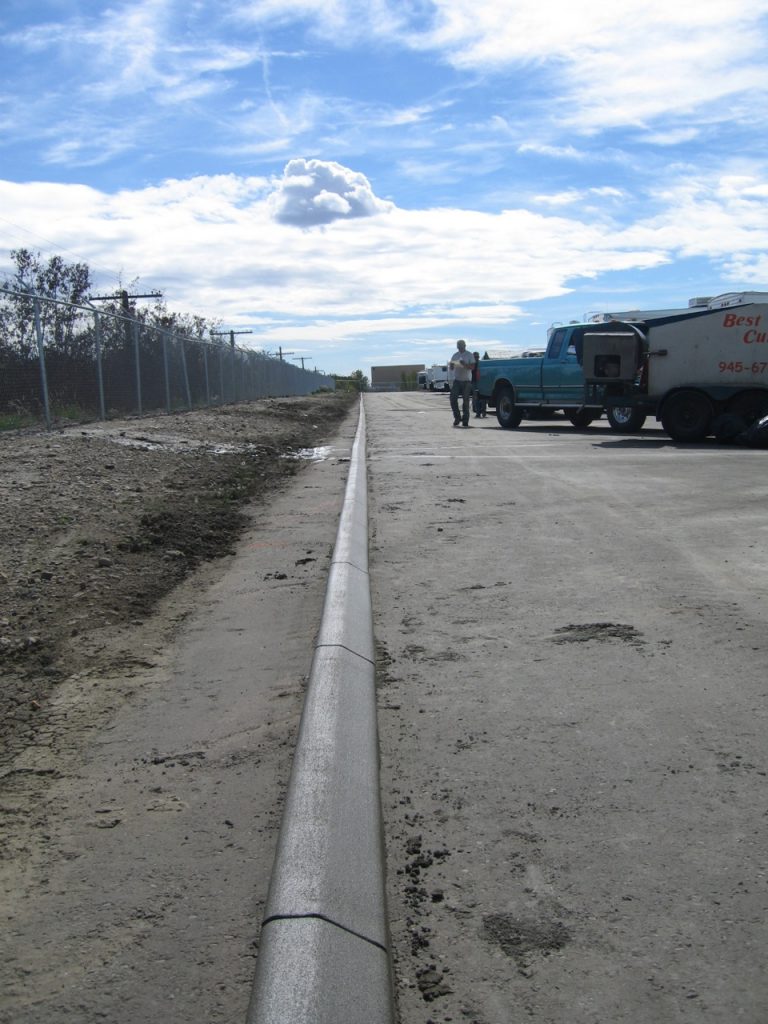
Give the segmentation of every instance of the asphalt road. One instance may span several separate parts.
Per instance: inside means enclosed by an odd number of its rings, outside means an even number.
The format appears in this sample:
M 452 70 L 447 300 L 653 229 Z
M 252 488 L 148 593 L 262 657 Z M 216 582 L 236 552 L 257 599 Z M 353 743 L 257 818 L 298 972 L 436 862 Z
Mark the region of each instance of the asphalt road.
M 444 395 L 366 394 L 374 625 L 378 649 L 379 721 L 391 924 L 401 1024 L 439 1022 L 591 1024 L 741 1021 L 762 1024 L 768 1019 L 766 866 L 768 859 L 766 569 L 768 565 L 766 451 L 673 443 L 653 426 L 632 437 L 614 434 L 603 422 L 578 432 L 564 420 L 525 422 L 517 431 L 502 431 L 492 416 L 456 430 Z

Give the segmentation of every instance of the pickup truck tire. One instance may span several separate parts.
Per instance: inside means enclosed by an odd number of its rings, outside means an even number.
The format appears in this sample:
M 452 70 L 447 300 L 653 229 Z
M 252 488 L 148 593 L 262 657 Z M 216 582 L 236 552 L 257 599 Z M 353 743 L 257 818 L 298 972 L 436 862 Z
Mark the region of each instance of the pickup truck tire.
M 640 431 L 646 420 L 646 415 L 641 410 L 627 406 L 628 407 L 609 407 L 606 411 L 607 419 L 612 430 L 624 433 L 634 433 Z
M 588 427 L 596 417 L 594 413 L 584 410 L 573 413 L 567 413 L 567 418 L 574 427 L 581 429 Z
M 684 389 L 674 393 L 664 401 L 660 417 L 663 428 L 672 439 L 687 442 L 699 441 L 705 438 L 710 431 L 714 410 L 711 400 L 704 393 L 691 389 Z
M 523 418 L 523 410 L 515 405 L 514 398 L 514 393 L 511 387 L 503 387 L 498 392 L 496 398 L 496 414 L 498 422 L 503 429 L 510 429 L 517 428 L 520 424 Z

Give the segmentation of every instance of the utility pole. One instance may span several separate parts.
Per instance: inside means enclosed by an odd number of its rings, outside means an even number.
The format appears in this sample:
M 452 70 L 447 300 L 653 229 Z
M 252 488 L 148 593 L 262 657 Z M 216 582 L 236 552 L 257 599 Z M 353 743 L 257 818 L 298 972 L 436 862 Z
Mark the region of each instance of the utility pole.
M 302 366 L 302 370 L 306 369 L 305 368 L 305 359 L 306 357 L 301 356 L 295 358 L 295 361 L 300 361 Z
M 130 317 L 131 313 L 129 303 L 129 299 L 153 298 L 163 298 L 162 292 L 156 290 L 150 293 L 136 294 L 130 295 L 124 289 L 110 295 L 100 296 L 92 296 L 90 301 L 104 301 L 120 299 L 121 308 L 126 317 Z
M 212 337 L 228 335 L 231 349 L 231 364 L 232 386 L 232 400 L 235 404 L 237 400 L 237 393 L 235 367 L 235 335 L 250 334 L 254 332 L 249 329 L 240 330 L 236 331 L 232 329 L 228 331 L 210 331 Z
M 235 346 L 235 340 L 234 342 L 235 335 L 248 334 L 253 334 L 252 330 L 249 329 L 245 330 L 213 331 L 210 332 L 212 337 L 219 336 L 229 336 L 231 346 L 233 350 Z
M 279 357 L 280 361 L 283 361 L 283 356 L 293 355 L 294 353 L 290 351 L 284 353 L 281 346 L 279 346 L 278 349 Z
M 133 319 L 128 299 L 156 298 L 163 298 L 162 292 L 156 290 L 150 293 L 134 294 L 130 296 L 126 289 L 122 289 L 112 295 L 98 296 L 92 296 L 90 301 L 106 301 L 119 299 L 122 312 L 125 322 L 124 326 L 125 332 L 126 345 L 130 345 L 130 326 L 129 321 Z

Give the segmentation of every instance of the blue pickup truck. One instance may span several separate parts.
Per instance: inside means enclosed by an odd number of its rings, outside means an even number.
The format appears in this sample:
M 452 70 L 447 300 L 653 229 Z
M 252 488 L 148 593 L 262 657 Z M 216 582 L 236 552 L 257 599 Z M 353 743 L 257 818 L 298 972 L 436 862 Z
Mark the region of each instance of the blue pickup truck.
M 534 418 L 544 414 L 562 411 L 575 427 L 583 428 L 602 415 L 601 391 L 592 388 L 587 393 L 582 366 L 582 346 L 585 331 L 600 330 L 593 324 L 574 324 L 551 329 L 545 354 L 539 358 L 525 357 L 481 360 L 478 388 L 490 408 L 495 409 L 500 427 L 507 429 L 517 428 L 524 418 Z M 606 410 L 610 426 L 616 431 L 637 432 L 642 426 L 646 416 L 636 410 L 619 407 Z

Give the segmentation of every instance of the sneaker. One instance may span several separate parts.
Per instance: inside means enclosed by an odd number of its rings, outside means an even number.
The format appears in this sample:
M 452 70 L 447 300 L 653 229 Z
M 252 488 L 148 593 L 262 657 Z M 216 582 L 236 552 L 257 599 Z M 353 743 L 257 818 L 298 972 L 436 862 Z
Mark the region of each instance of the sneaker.
M 454 420 L 453 425 L 454 427 L 458 427 L 460 425 L 461 421 L 459 420 Z
M 470 428 L 471 424 L 467 423 L 469 422 L 465 422 L 461 425 L 465 428 Z

